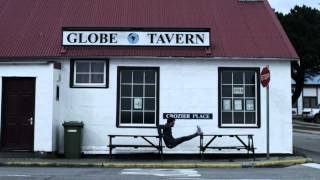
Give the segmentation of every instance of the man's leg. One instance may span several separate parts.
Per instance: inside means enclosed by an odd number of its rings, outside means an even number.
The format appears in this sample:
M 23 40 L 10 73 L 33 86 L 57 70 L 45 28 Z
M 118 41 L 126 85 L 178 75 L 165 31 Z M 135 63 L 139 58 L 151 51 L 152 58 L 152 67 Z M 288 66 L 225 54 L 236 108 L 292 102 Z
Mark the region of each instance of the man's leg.
M 170 144 L 171 147 L 170 148 L 176 147 L 178 145 L 186 141 L 188 141 L 198 136 L 199 135 L 198 133 L 194 133 L 194 134 L 188 136 L 184 136 L 176 139 L 172 142 Z

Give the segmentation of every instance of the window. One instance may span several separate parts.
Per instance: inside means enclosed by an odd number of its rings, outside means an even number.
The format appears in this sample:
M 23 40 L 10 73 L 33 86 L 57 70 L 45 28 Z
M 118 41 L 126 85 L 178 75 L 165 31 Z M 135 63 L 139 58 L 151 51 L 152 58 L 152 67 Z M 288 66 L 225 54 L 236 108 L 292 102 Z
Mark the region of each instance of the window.
M 117 123 L 118 127 L 156 127 L 158 120 L 158 104 L 159 94 L 158 90 L 159 86 L 159 68 L 154 68 L 150 67 L 146 68 L 140 67 L 118 67 L 118 93 L 117 110 Z
M 71 63 L 71 72 L 70 77 L 71 87 L 87 87 L 104 88 L 108 87 L 108 61 L 106 60 L 85 60 L 81 59 L 83 60 L 72 60 Z
M 316 96 L 314 97 L 303 97 L 303 107 L 306 108 L 316 108 L 317 106 L 317 98 Z
M 259 72 L 260 72 L 259 68 L 219 68 L 219 127 L 260 127 L 260 97 Z

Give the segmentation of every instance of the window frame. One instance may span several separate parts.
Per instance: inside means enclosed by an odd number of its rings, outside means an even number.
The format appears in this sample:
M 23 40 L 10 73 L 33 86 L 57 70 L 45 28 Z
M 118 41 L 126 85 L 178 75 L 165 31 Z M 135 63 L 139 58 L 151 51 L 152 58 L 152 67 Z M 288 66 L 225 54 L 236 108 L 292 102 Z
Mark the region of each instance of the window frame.
M 302 100 L 303 106 L 303 108 L 317 108 L 318 104 L 318 100 L 317 96 L 303 96 Z M 313 107 L 311 107 L 311 99 L 314 99 L 315 101 L 315 106 Z M 308 101 L 308 103 L 309 107 L 305 107 L 305 99 L 309 100 Z
M 99 59 L 95 58 L 89 59 L 91 58 L 87 58 L 85 59 L 71 59 L 70 62 L 70 88 L 108 88 L 109 86 L 109 59 Z M 104 83 L 76 83 L 76 67 L 75 67 L 77 62 L 90 62 L 88 63 L 97 62 L 104 62 Z
M 116 127 L 119 128 L 157 128 L 157 127 L 159 124 L 159 107 L 160 91 L 159 93 L 160 87 L 160 67 L 144 67 L 138 66 L 140 67 L 134 66 L 118 66 L 117 69 L 117 100 L 116 123 Z M 149 124 L 151 125 L 145 124 L 128 124 L 120 123 L 120 100 L 121 96 L 120 87 L 120 72 L 126 70 L 130 71 L 141 70 L 149 71 L 151 70 L 156 72 L 157 74 L 156 85 L 156 99 L 155 106 L 156 104 L 155 111 L 155 124 Z
M 260 128 L 261 126 L 261 110 L 260 101 L 261 97 L 260 86 L 260 68 L 258 67 L 218 67 L 218 127 L 221 128 Z M 222 85 L 221 78 L 221 73 L 224 71 L 239 71 L 243 72 L 248 71 L 254 72 L 257 74 L 256 77 L 256 92 L 257 90 L 256 99 L 256 108 L 255 106 L 256 112 L 256 123 L 254 124 L 223 124 L 221 115 L 222 111 L 221 109 L 223 105 L 222 98 L 222 94 L 221 89 Z M 245 100 L 244 98 L 243 103 L 244 109 L 245 107 Z

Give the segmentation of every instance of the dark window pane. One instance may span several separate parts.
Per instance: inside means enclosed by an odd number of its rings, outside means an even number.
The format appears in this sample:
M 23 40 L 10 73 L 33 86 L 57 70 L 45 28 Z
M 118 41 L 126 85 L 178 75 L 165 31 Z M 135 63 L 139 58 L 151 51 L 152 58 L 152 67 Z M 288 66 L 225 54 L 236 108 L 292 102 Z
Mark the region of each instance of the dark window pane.
M 76 62 L 76 72 L 89 72 L 89 66 L 90 68 L 89 63 L 89 62 Z
M 145 98 L 145 110 L 155 110 L 155 99 L 153 98 Z
M 145 74 L 145 83 L 150 84 L 155 84 L 155 72 L 153 71 L 146 71 Z
M 133 88 L 133 97 L 143 97 L 143 85 L 134 85 Z
M 317 104 L 317 100 L 316 97 L 312 97 L 311 96 L 310 101 L 311 108 L 316 108 Z
M 130 71 L 121 71 L 121 83 L 131 83 L 132 81 L 132 72 Z
M 145 88 L 145 97 L 155 97 L 155 85 L 146 85 Z
M 245 88 L 245 96 L 248 97 L 255 97 L 255 86 L 253 85 L 246 85 Z
M 104 74 L 92 74 L 91 77 L 91 83 L 103 83 L 104 82 L 103 78 L 104 80 Z
M 255 113 L 253 112 L 246 112 L 245 115 L 245 123 L 248 124 L 256 124 L 255 115 Z
M 222 72 L 222 82 L 220 83 L 225 84 L 232 84 L 232 72 L 228 71 L 224 71 L 226 72 Z
M 121 96 L 124 97 L 122 96 L 131 97 L 132 96 L 131 93 L 132 95 L 131 90 L 132 86 L 128 85 L 121 85 Z
M 233 84 L 243 84 L 243 72 L 233 72 Z
M 131 100 L 133 99 L 129 98 L 121 98 L 121 110 L 131 110 Z
M 145 113 L 144 119 L 144 123 L 147 124 L 155 124 L 155 113 L 153 112 L 145 112 L 144 115 Z
M 244 87 L 243 86 L 235 85 L 233 87 L 233 96 L 236 97 L 243 97 L 244 95 Z
M 255 72 L 245 72 L 245 83 L 248 84 L 255 84 Z
M 307 108 L 312 108 L 316 107 L 316 97 L 304 97 L 304 102 L 306 106 L 303 107 Z
M 235 112 L 234 115 L 234 124 L 244 124 L 244 113 L 242 112 Z
M 232 124 L 232 112 L 223 112 L 222 115 L 221 120 L 222 118 L 222 124 Z
M 89 74 L 77 74 L 76 77 L 76 83 L 89 83 Z
M 131 121 L 131 112 L 123 112 L 122 110 L 121 114 L 121 118 L 120 123 L 129 123 L 130 125 Z
M 143 83 L 144 72 L 142 71 L 134 71 L 133 74 L 133 83 Z
M 133 122 L 131 123 L 136 124 L 143 124 L 143 113 L 141 112 L 133 112 Z
M 104 73 L 104 62 L 92 62 L 91 65 L 91 72 L 97 72 Z
M 222 97 L 232 97 L 232 85 L 222 85 Z
M 304 97 L 303 100 L 303 107 L 306 108 L 310 108 L 310 103 L 309 98 Z

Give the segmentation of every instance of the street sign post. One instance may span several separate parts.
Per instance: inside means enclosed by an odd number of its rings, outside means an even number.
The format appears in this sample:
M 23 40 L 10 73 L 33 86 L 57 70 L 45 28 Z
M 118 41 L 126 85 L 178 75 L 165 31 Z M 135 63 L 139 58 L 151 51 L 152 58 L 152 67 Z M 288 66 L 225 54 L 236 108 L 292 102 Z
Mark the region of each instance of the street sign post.
M 263 87 L 266 87 L 266 113 L 267 119 L 266 117 L 267 125 L 267 159 L 271 158 L 270 157 L 270 147 L 269 130 L 269 91 L 270 73 L 269 66 L 267 66 L 262 69 L 260 76 L 261 83 Z

